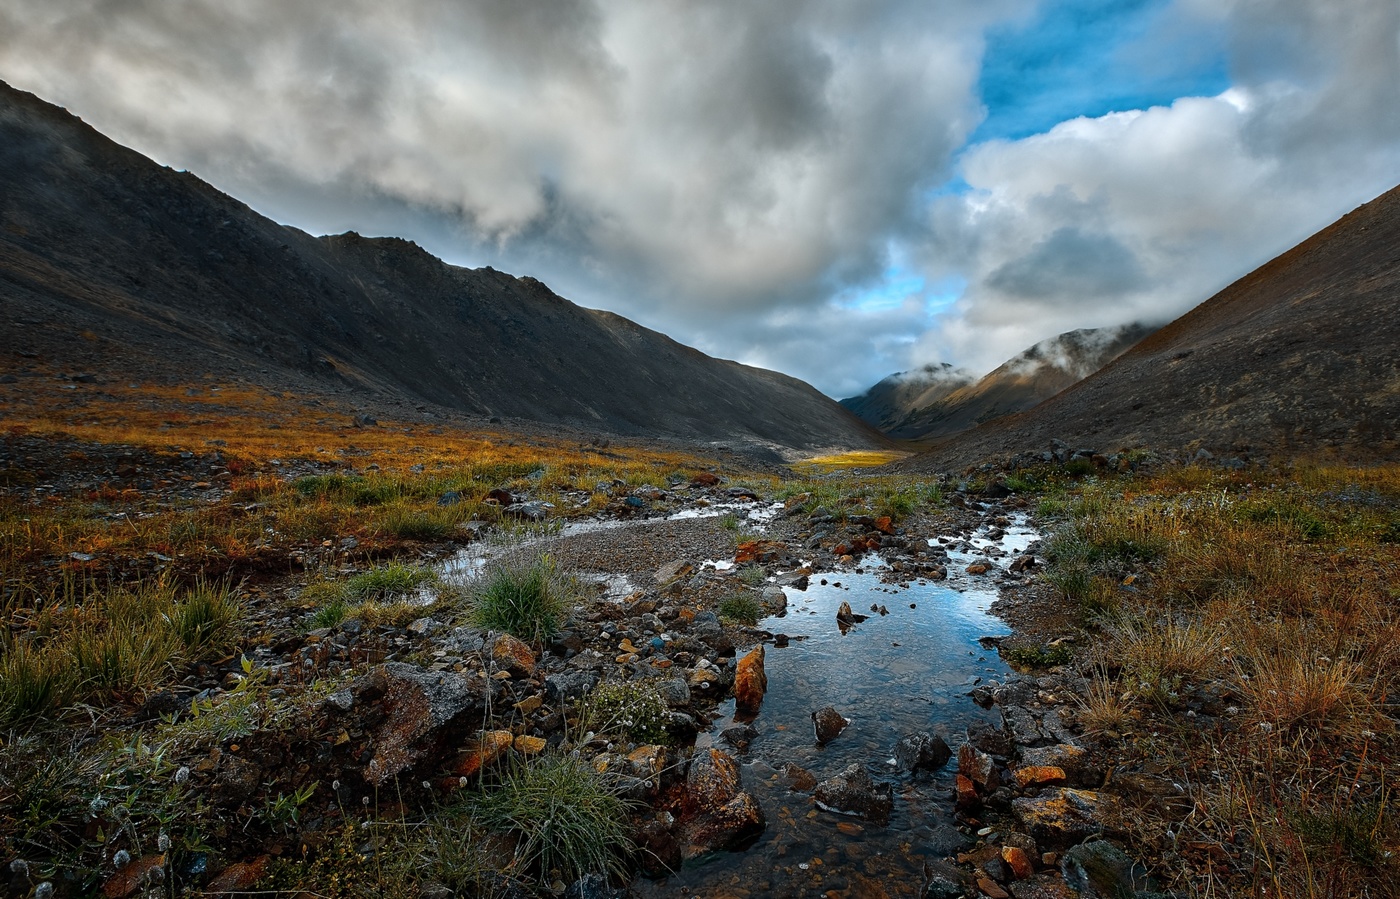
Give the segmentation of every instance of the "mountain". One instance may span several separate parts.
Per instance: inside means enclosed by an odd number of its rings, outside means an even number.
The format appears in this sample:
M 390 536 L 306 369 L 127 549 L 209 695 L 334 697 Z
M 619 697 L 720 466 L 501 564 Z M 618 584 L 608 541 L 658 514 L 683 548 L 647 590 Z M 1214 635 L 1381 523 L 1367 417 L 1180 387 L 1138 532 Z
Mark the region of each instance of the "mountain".
M 928 443 L 960 433 L 997 417 L 1026 410 L 1098 370 L 1151 332 L 1151 327 L 1136 323 L 1117 327 L 1075 330 L 1041 341 L 1013 357 L 979 380 L 966 371 L 946 365 L 928 366 L 888 377 L 860 396 L 840 401 L 863 419 L 892 437 Z
M 559 297 L 536 279 L 447 265 L 409 241 L 347 234 L 319 238 L 269 220 L 190 174 L 172 171 L 106 138 L 65 111 L 0 82 L 0 314 L 6 322 L 4 349 L 43 354 L 61 363 L 82 355 L 85 333 L 122 346 L 120 357 L 103 360 L 110 368 L 172 379 L 212 371 L 425 402 L 469 414 L 506 416 L 628 435 L 652 435 L 802 449 L 882 446 L 885 439 L 815 389 L 791 377 L 710 357 L 611 313 L 581 308 Z
M 916 471 L 958 468 L 988 459 L 1044 450 L 1057 438 L 1075 447 L 1108 451 L 1139 447 L 1190 453 L 1203 449 L 1214 455 L 1327 459 L 1362 462 L 1395 459 L 1400 452 L 1400 207 L 1400 187 L 1359 208 L 1233 284 L 1137 344 L 1106 367 L 1027 412 L 989 422 L 903 464 Z
M 914 411 L 932 404 L 950 393 L 975 382 L 975 376 L 966 370 L 955 368 L 947 363 L 925 365 L 919 368 L 893 374 L 883 379 L 860 395 L 840 400 L 841 404 L 872 426 L 888 434 L 905 436 L 896 432 L 904 419 Z

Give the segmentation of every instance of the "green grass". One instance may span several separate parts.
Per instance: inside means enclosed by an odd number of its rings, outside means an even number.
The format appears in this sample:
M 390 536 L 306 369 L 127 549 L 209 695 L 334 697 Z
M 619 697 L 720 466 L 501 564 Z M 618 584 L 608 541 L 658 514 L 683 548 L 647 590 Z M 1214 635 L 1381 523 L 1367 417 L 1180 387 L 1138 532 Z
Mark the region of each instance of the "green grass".
M 751 587 L 757 587 L 761 585 L 766 581 L 767 573 L 761 565 L 751 564 L 740 567 L 737 571 L 736 574 L 740 581 Z
M 559 572 L 552 558 L 546 554 L 508 557 L 490 564 L 485 571 L 466 586 L 465 603 L 469 622 L 478 628 L 503 631 L 526 641 L 537 642 L 547 639 L 558 632 L 564 619 L 576 600 L 576 589 L 571 579 Z
M 567 756 L 547 755 L 525 763 L 517 763 L 508 769 L 498 784 L 487 785 L 481 794 L 470 799 L 473 819 L 486 830 L 503 835 L 514 843 L 515 865 L 539 874 L 546 883 L 555 870 L 566 884 L 592 872 L 624 874 L 624 859 L 631 846 L 626 805 L 583 760 Z
M 1018 667 L 1043 669 L 1068 664 L 1073 660 L 1073 654 L 1067 646 L 1045 646 L 1019 647 L 1007 650 L 1005 654 L 1007 661 Z
M 732 593 L 720 601 L 718 608 L 718 614 L 721 618 L 749 626 L 756 625 L 762 614 L 761 606 L 757 598 L 747 593 Z
M 425 568 L 395 561 L 351 577 L 344 582 L 344 595 L 348 598 L 358 600 L 381 600 L 410 593 L 432 580 L 433 573 Z
M 232 626 L 241 616 L 243 607 L 227 583 L 213 584 L 199 582 L 167 616 L 171 627 L 192 658 L 203 658 L 215 656 L 231 647 L 233 640 Z

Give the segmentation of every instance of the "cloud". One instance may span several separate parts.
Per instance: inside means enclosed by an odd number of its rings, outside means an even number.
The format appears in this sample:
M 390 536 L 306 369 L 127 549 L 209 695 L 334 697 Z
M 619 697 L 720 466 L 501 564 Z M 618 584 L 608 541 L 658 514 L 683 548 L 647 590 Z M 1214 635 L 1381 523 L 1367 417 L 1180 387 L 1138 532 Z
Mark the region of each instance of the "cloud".
M 189 169 L 275 218 L 317 233 L 347 230 L 409 237 L 450 261 L 535 275 L 575 302 L 611 309 L 719 356 L 782 369 L 836 396 L 857 393 L 891 371 L 933 361 L 989 369 L 1037 340 L 1071 329 L 1171 317 L 1393 182 L 1400 167 L 1398 8 L 1391 0 L 1146 0 L 1085 19 L 1068 0 L 775 0 L 771 3 L 585 0 L 533 4 L 502 0 L 186 1 L 175 6 L 156 0 L 0 1 L 0 77 L 73 110 L 104 132 L 168 165 Z M 1017 107 L 1017 73 L 1039 58 L 1055 72 L 1088 71 L 1057 97 L 1028 89 Z M 979 90 L 995 88 L 1006 117 L 987 132 L 1019 138 L 968 144 L 986 116 Z M 891 272 L 912 267 L 927 285 L 967 284 L 953 304 L 937 288 L 892 291 Z M 1227 70 L 1230 89 L 1166 102 L 1178 91 L 1216 84 Z M 1125 98 L 1161 105 L 1097 115 Z M 1060 121 L 1067 98 L 1096 117 Z M 1053 46 L 1037 49 L 1038 21 L 1054 25 Z M 992 51 L 1017 58 L 983 61 L 987 33 Z M 1210 48 L 1190 59 L 1172 48 Z
M 1233 87 L 1214 97 L 1185 97 L 1167 105 L 1063 122 L 1044 133 L 1013 141 L 988 141 L 969 148 L 960 159 L 967 192 L 938 197 L 928 210 L 931 239 L 923 247 L 924 266 L 933 275 L 958 270 L 970 284 L 949 315 L 917 342 L 911 361 L 954 359 L 984 371 L 1043 336 L 1076 328 L 1171 320 L 1247 272 L 1400 181 L 1400 111 L 1390 98 L 1400 78 L 1400 8 L 1387 0 L 1358 0 L 1336 6 L 1279 0 L 1205 5 L 1197 13 L 1219 16 L 1228 34 Z

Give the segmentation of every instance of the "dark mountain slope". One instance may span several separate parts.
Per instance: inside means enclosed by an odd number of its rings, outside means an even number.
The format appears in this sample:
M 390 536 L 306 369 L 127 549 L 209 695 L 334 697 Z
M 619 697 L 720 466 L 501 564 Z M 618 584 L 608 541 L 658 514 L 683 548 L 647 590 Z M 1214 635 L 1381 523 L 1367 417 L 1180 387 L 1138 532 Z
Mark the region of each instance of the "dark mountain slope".
M 1400 458 L 1400 187 L 1367 204 L 1237 282 L 1141 342 L 1099 372 L 1027 412 L 984 425 L 904 464 L 922 470 L 964 466 L 988 458 L 1041 449 L 1057 437 L 1075 446 L 1106 450 L 1142 446 L 1171 450 L 1205 448 L 1214 453 L 1325 457 L 1364 461 Z
M 616 432 L 806 448 L 882 446 L 882 438 L 841 407 L 797 379 L 709 357 L 617 316 L 574 306 L 534 279 L 449 266 L 406 240 L 365 238 L 353 233 L 318 239 L 265 218 L 193 176 L 167 169 L 109 140 L 63 110 L 0 83 L 0 314 L 7 323 L 3 348 L 80 359 L 84 333 L 122 347 L 121 358 L 103 360 L 116 371 L 172 378 L 207 372 L 364 391 L 428 402 L 477 415 L 493 414 Z

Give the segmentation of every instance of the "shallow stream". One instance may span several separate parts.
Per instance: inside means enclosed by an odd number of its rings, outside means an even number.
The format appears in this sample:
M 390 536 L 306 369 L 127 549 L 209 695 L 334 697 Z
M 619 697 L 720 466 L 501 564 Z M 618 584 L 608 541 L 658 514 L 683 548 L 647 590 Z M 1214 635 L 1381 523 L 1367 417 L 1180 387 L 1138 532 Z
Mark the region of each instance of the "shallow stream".
M 997 596 L 994 582 L 963 578 L 893 587 L 880 581 L 880 560 L 868 556 L 862 570 L 815 574 L 806 592 L 789 589 L 787 615 L 766 619 L 760 627 L 790 637 L 788 646 L 766 648 L 768 691 L 760 710 L 749 722 L 759 735 L 740 753 L 718 736 L 734 721 L 732 699 L 720 708 L 723 714 L 697 744 L 722 747 L 743 761 L 743 787 L 763 805 L 768 828 L 747 851 L 716 855 L 661 881 L 637 881 L 631 889 L 640 897 L 915 897 L 921 891 L 924 861 L 957 852 L 951 796 L 955 762 L 937 773 L 904 774 L 893 766 L 894 746 L 900 738 L 926 730 L 940 735 L 954 748 L 962 742 L 961 732 L 972 720 L 989 716 L 965 695 L 981 679 L 1004 676 L 1008 670 L 995 652 L 979 644 L 980 637 L 1006 634 L 1007 626 L 987 611 Z M 790 791 L 781 769 L 792 762 L 823 780 L 858 762 L 877 780 L 894 784 L 895 807 L 888 826 L 879 826 L 817 808 L 810 794 Z M 1019 522 L 999 541 L 972 539 L 956 550 L 950 540 L 951 570 L 959 572 L 990 545 L 1009 554 L 1024 549 L 1036 536 Z M 816 746 L 810 713 L 830 704 L 852 723 L 826 747 Z M 868 619 L 842 631 L 835 614 L 843 601 Z

